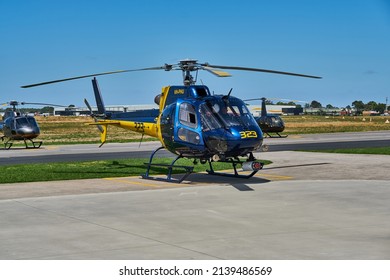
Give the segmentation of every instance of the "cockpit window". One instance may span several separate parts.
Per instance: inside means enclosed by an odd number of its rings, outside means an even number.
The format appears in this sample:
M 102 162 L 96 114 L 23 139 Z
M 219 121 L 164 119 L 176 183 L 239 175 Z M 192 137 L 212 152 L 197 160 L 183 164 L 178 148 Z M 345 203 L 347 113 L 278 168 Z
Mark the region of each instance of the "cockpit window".
M 35 126 L 37 126 L 37 123 L 34 117 L 28 116 L 27 119 L 30 124 L 30 125 Z
M 29 124 L 28 120 L 26 119 L 28 118 L 23 117 L 21 118 L 16 119 L 16 122 L 18 126 L 28 126 Z
M 209 100 L 205 103 L 201 104 L 200 109 L 201 118 L 202 122 L 202 126 L 204 130 L 208 130 L 217 129 L 222 127 L 226 128 L 232 126 L 242 126 L 246 127 L 250 125 L 254 125 L 255 121 L 249 111 L 245 105 L 242 101 L 238 99 L 230 99 L 226 101 L 219 99 L 213 100 Z
M 180 123 L 191 128 L 196 128 L 197 126 L 197 121 L 196 116 L 195 109 L 193 105 L 188 103 L 181 103 L 179 109 L 179 119 Z
M 221 128 L 223 127 L 222 123 L 221 122 L 218 118 L 219 106 L 218 104 L 214 104 L 214 106 L 213 106 L 208 103 L 204 103 L 200 105 L 200 112 L 202 125 L 202 129 L 205 131 Z
M 208 93 L 205 88 L 201 87 L 202 88 L 197 88 L 196 90 L 198 97 L 204 97 L 208 96 Z

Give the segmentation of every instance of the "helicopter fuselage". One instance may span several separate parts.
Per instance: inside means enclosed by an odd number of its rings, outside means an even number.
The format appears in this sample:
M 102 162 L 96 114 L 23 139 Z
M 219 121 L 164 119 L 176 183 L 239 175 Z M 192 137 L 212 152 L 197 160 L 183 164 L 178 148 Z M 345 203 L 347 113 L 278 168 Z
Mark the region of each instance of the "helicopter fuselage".
M 40 132 L 40 129 L 35 119 L 31 116 L 10 116 L 4 120 L 2 128 L 4 136 L 10 139 L 15 140 L 33 139 L 39 136 Z
M 259 117 L 255 117 L 255 119 L 258 124 L 261 128 L 264 133 L 274 133 L 283 132 L 285 128 L 285 126 L 283 121 L 281 117 L 277 115 L 272 115 L 268 114 L 268 115 L 261 116 Z
M 263 137 L 261 130 L 257 124 L 244 103 L 238 98 L 219 95 L 212 96 L 208 95 L 204 97 L 194 98 L 179 98 L 164 109 L 158 121 L 161 133 L 159 136 L 160 140 L 168 150 L 175 154 L 179 154 L 185 157 L 191 157 L 205 159 L 215 156 L 221 159 L 244 156 L 260 147 L 262 143 Z
M 211 95 L 207 86 L 199 85 L 189 86 L 168 86 L 163 88 L 161 93 L 155 99 L 160 108 L 159 113 L 150 109 L 150 116 L 144 119 L 136 119 L 129 113 L 117 113 L 107 114 L 106 120 L 102 120 L 94 124 L 104 127 L 108 125 L 114 125 L 158 138 L 164 147 L 169 151 L 175 154 L 190 158 L 208 159 L 213 157 L 217 160 L 223 160 L 247 155 L 261 147 L 263 139 L 263 133 L 243 101 L 236 97 L 225 95 Z M 154 122 L 149 121 L 154 114 Z M 101 142 L 106 142 L 104 135 Z

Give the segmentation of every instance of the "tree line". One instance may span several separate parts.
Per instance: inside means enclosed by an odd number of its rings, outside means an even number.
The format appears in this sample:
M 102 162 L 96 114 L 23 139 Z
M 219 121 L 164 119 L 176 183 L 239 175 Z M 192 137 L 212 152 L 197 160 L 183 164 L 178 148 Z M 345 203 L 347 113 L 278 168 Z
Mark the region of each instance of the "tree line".
M 385 111 L 390 111 L 390 105 L 389 107 L 388 105 L 386 109 L 386 104 L 382 103 L 378 103 L 374 101 L 370 101 L 366 103 L 360 100 L 355 100 L 352 104 L 345 107 L 345 109 L 349 110 L 353 110 L 356 114 L 362 114 L 363 111 L 375 111 L 379 113 L 380 114 L 384 114 Z M 303 106 L 306 108 L 327 109 L 337 109 L 339 108 L 333 106 L 330 104 L 324 106 L 319 102 L 315 100 L 314 99 L 311 103 L 307 103 Z M 295 105 L 298 107 L 302 105 L 296 104 L 292 101 L 290 102 L 277 102 L 276 105 Z M 272 102 L 268 103 L 272 105 Z
M 17 111 L 21 112 L 23 114 L 33 113 L 42 114 L 49 113 L 47 114 L 52 114 L 54 110 L 54 107 L 48 106 L 41 108 L 17 108 Z M 3 112 L 7 110 L 13 110 L 9 108 L 2 108 L 1 107 L 0 112 Z

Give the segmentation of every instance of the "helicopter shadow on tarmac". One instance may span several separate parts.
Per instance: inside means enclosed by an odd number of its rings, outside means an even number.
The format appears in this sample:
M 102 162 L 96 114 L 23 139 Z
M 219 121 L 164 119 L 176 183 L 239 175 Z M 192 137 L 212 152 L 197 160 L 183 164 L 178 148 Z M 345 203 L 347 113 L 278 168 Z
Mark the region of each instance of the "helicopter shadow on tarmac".
M 198 183 L 204 183 L 209 184 L 213 183 L 231 186 L 240 191 L 256 191 L 247 184 L 263 184 L 271 182 L 272 180 L 260 177 L 254 176 L 248 179 L 235 178 L 231 178 L 222 176 L 213 176 L 211 181 L 211 177 L 205 173 L 194 173 L 188 178 L 191 180 Z M 332 164 L 328 162 L 320 162 L 318 163 L 299 164 L 293 165 L 289 165 L 270 167 L 267 166 L 264 171 L 268 170 L 289 168 L 319 166 Z M 190 183 L 192 182 L 187 182 Z
M 316 166 L 327 165 L 332 163 L 326 162 L 321 162 L 319 163 L 312 163 L 304 164 L 288 165 L 282 166 L 268 167 L 266 168 L 267 170 L 276 169 L 290 168 L 299 167 L 303 167 Z
M 211 184 L 224 185 L 229 187 L 233 187 L 239 191 L 255 191 L 247 184 L 262 184 L 271 182 L 271 180 L 259 177 L 254 176 L 250 178 L 246 179 L 232 177 L 218 176 L 211 176 L 206 173 L 192 173 L 186 181 L 182 182 L 182 184 L 187 184 L 191 185 L 195 183 L 196 185 L 207 184 Z M 178 175 L 176 174 L 171 176 L 174 177 Z
M 247 185 L 250 184 L 261 184 L 268 183 L 275 180 L 264 178 L 265 177 L 269 176 L 265 174 L 263 178 L 260 173 L 258 176 L 254 176 L 250 178 L 246 179 L 232 177 L 218 176 L 211 176 L 206 173 L 192 173 L 189 177 L 187 181 L 183 182 L 185 184 L 192 184 L 194 181 L 197 184 L 215 184 L 232 186 L 240 191 L 253 191 L 255 190 Z M 268 165 L 261 171 L 264 171 L 278 169 L 294 168 L 305 167 L 311 167 L 328 165 L 333 163 L 327 162 L 316 162 L 318 163 L 294 164 L 290 165 L 274 166 L 273 167 Z M 173 178 L 176 174 L 172 175 Z

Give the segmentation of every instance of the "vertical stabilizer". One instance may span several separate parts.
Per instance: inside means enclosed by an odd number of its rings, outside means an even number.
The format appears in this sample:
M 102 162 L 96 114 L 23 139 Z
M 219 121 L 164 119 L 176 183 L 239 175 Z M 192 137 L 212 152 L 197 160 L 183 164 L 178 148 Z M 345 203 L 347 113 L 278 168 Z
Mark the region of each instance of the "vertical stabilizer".
M 261 108 L 262 107 L 261 111 L 261 115 L 262 117 L 267 115 L 266 104 L 266 98 L 262 97 L 264 98 L 261 98 L 262 102 Z
M 92 81 L 93 88 L 95 96 L 95 98 L 98 110 L 98 114 L 101 115 L 106 115 L 106 111 L 105 108 L 101 94 L 96 77 L 94 77 Z

